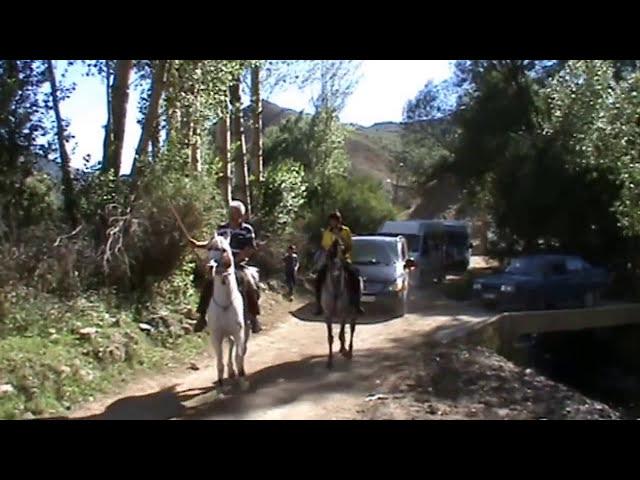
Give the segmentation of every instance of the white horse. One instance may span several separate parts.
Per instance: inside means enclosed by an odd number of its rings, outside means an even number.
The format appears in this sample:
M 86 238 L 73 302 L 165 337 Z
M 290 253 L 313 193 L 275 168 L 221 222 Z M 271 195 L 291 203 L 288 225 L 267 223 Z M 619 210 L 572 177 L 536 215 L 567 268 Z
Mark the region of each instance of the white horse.
M 233 256 L 229 243 L 226 238 L 215 235 L 208 245 L 209 255 L 209 265 L 214 281 L 214 291 L 208 308 L 206 317 L 211 336 L 211 341 L 217 360 L 218 385 L 222 386 L 224 374 L 223 341 L 228 338 L 229 344 L 229 353 L 227 366 L 229 379 L 235 378 L 236 374 L 233 363 L 235 348 L 235 366 L 240 377 L 245 377 L 244 360 L 248 339 L 249 331 L 245 325 L 244 312 L 244 302 L 236 280 Z

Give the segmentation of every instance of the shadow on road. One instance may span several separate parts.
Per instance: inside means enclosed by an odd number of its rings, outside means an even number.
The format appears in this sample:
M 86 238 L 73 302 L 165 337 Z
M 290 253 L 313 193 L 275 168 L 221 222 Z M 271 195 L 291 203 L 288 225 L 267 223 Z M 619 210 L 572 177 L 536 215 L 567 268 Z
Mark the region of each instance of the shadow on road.
M 363 398 L 375 388 L 375 381 L 392 371 L 405 368 L 416 348 L 424 339 L 423 335 L 393 340 L 391 347 L 382 349 L 355 350 L 353 360 L 349 361 L 338 355 L 334 356 L 334 367 L 331 371 L 326 368 L 326 355 L 309 356 L 298 360 L 271 365 L 248 375 L 249 389 L 243 392 L 236 386 L 225 387 L 223 396 L 213 385 L 180 391 L 173 386 L 149 394 L 120 398 L 99 414 L 78 418 L 58 417 L 54 419 L 87 420 L 157 420 L 176 418 L 190 419 L 243 416 L 258 410 L 273 409 L 290 404 L 308 396 L 326 395 L 337 393 L 360 392 Z M 191 401 L 196 405 L 188 406 L 184 404 Z
M 410 290 L 409 299 L 407 307 L 407 314 L 430 315 L 473 315 L 477 316 L 490 315 L 483 308 L 479 307 L 468 301 L 454 301 L 445 297 L 437 288 L 431 286 L 424 288 L 414 288 Z M 403 317 L 378 304 L 363 304 L 366 314 L 357 317 L 357 325 L 373 325 L 392 321 Z M 294 317 L 302 322 L 324 323 L 324 317 L 314 315 L 315 301 L 311 301 L 289 313 Z
M 401 317 L 400 315 L 396 315 L 385 311 L 377 307 L 373 307 L 366 306 L 366 312 L 364 315 L 356 317 L 358 325 L 365 324 L 377 324 L 391 321 Z M 297 310 L 289 312 L 293 317 L 304 322 L 309 322 L 324 323 L 325 321 L 324 316 L 314 316 L 315 302 L 311 302 L 299 307 Z M 349 323 L 349 317 L 346 322 Z
M 256 412 L 288 405 L 305 397 L 337 393 L 358 392 L 365 396 L 375 390 L 377 378 L 384 379 L 390 372 L 406 370 L 415 359 L 416 351 L 430 349 L 436 328 L 432 328 L 417 335 L 390 339 L 390 344 L 385 348 L 358 349 L 358 336 L 356 331 L 354 357 L 350 362 L 336 354 L 333 370 L 326 369 L 326 355 L 317 355 L 269 366 L 248 375 L 249 389 L 244 392 L 229 383 L 222 394 L 212 385 L 206 385 L 200 388 L 178 391 L 175 385 L 149 394 L 126 397 L 115 401 L 99 414 L 73 419 L 82 420 L 100 420 L 161 419 L 182 418 L 187 419 L 227 417 L 240 417 Z M 431 315 L 460 315 L 464 312 L 477 312 L 472 306 L 447 301 L 431 291 L 418 290 L 412 292 L 409 312 Z M 387 322 L 398 318 L 382 312 L 372 312 L 358 319 L 358 324 L 373 324 Z M 309 303 L 296 310 L 292 315 L 304 322 L 322 322 L 325 320 L 312 315 L 313 304 Z M 468 320 L 455 318 L 446 328 L 458 327 Z
M 42 420 L 148 420 L 169 419 L 183 415 L 187 410 L 184 403 L 194 398 L 205 394 L 212 390 L 214 386 L 185 390 L 180 392 L 176 391 L 176 385 L 148 394 L 122 398 L 110 404 L 102 413 L 88 416 L 71 418 L 67 417 L 56 417 L 46 418 Z

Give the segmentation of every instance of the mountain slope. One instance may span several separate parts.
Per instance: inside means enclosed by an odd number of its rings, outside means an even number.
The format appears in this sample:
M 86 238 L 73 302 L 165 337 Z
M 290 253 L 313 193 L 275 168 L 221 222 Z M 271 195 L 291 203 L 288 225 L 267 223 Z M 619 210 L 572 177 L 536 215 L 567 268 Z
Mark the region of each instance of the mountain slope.
M 399 145 L 401 126 L 393 122 L 385 122 L 366 127 L 358 125 L 348 125 L 350 132 L 346 140 L 346 149 L 352 165 L 352 172 L 359 175 L 365 175 L 373 177 L 387 183 L 386 179 L 392 179 L 391 167 L 393 160 L 391 152 L 394 146 Z M 263 101 L 263 129 L 266 130 L 283 122 L 288 118 L 298 115 L 296 111 L 284 108 L 268 101 Z M 251 134 L 247 131 L 247 143 L 251 142 Z

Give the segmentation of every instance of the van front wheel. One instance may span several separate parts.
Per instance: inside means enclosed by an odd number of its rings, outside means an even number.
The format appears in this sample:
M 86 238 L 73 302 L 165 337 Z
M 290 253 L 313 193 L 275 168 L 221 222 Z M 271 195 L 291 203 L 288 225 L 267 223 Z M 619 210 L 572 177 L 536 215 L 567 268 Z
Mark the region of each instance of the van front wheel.
M 406 315 L 407 311 L 407 301 L 408 297 L 406 289 L 398 298 L 394 300 L 393 306 L 393 310 L 396 315 L 401 316 Z

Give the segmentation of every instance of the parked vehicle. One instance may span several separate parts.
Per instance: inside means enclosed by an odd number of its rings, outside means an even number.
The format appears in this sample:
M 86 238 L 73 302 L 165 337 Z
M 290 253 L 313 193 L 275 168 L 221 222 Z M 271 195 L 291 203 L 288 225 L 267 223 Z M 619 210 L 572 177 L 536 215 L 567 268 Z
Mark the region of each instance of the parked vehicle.
M 468 222 L 458 221 L 430 220 L 413 220 L 411 221 L 388 221 L 378 230 L 378 235 L 387 236 L 394 236 L 401 235 L 407 239 L 409 250 L 409 255 L 416 260 L 419 283 L 423 285 L 432 280 L 441 280 L 446 275 L 452 273 L 464 273 L 468 268 L 470 260 L 470 251 L 472 247 L 470 241 L 469 226 Z
M 473 297 L 488 306 L 494 306 L 504 310 L 540 310 L 567 307 L 593 307 L 599 302 L 601 294 L 610 283 L 610 276 L 606 270 L 592 266 L 578 256 L 562 255 L 545 255 L 540 254 L 523 256 L 513 259 L 504 272 L 492 275 L 476 280 L 473 285 Z
M 360 271 L 362 279 L 362 302 L 379 304 L 387 307 L 391 307 L 396 314 L 402 315 L 406 314 L 409 285 L 410 272 L 415 266 L 415 262 L 410 258 L 406 239 L 401 236 L 390 237 L 384 236 L 355 236 L 353 239 L 352 262 Z

